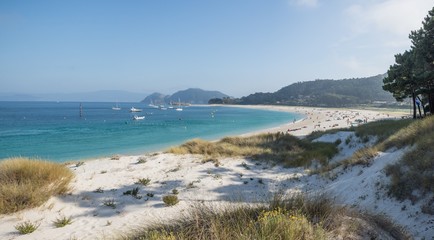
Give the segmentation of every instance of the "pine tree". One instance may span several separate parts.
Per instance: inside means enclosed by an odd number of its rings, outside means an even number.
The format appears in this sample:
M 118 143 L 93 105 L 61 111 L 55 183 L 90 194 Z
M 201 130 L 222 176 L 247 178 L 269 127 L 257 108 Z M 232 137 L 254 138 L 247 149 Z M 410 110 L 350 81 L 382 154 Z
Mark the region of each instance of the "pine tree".
M 422 106 L 424 107 L 423 100 L 418 97 L 419 94 L 426 96 L 429 108 L 431 114 L 434 114 L 434 6 L 425 18 L 420 29 L 411 32 L 409 36 L 412 42 L 411 50 L 406 51 L 402 54 L 395 55 L 395 64 L 391 66 L 388 71 L 388 76 L 383 81 L 383 89 L 393 93 L 393 95 L 398 102 L 408 97 L 412 97 L 413 109 L 413 117 L 416 118 L 416 98 L 422 102 Z M 420 110 L 419 108 L 419 114 L 421 115 Z

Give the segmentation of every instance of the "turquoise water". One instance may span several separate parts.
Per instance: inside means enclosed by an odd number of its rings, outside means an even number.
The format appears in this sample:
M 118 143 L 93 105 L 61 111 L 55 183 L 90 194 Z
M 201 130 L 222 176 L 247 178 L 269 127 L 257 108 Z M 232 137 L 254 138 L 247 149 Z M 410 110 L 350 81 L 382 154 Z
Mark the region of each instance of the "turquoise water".
M 151 108 L 141 103 L 122 103 L 120 112 L 112 110 L 113 103 L 82 103 L 82 117 L 80 117 L 80 102 L 0 102 L 0 159 L 19 156 L 40 158 L 58 162 L 109 156 L 116 154 L 140 154 L 164 149 L 184 142 L 190 139 L 197 138 L 211 140 L 220 138 L 224 136 L 235 135 L 282 124 L 301 118 L 300 115 L 284 112 L 214 106 L 194 106 L 186 107 L 180 112 L 173 109 L 162 110 Z M 143 109 L 143 112 L 133 114 L 128 111 L 132 106 Z M 145 116 L 144 120 L 136 121 L 132 120 L 133 115 Z

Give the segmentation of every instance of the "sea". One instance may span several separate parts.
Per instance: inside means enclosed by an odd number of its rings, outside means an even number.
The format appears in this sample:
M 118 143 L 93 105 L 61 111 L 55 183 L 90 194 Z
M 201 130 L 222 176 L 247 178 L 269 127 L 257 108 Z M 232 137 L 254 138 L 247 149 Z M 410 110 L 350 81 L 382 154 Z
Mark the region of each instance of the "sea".
M 170 108 L 163 110 L 154 108 L 142 103 L 122 103 L 118 105 L 122 110 L 112 110 L 116 103 L 102 102 L 0 102 L 0 160 L 13 157 L 26 157 L 58 162 L 82 160 L 112 156 L 116 154 L 125 155 L 133 155 L 161 151 L 195 138 L 207 140 L 216 140 L 223 137 L 237 135 L 275 126 L 301 119 L 301 115 L 285 112 L 222 106 L 185 106 L 181 112 Z M 131 107 L 142 109 L 142 112 L 130 113 Z M 134 115 L 146 117 L 142 120 L 133 120 Z

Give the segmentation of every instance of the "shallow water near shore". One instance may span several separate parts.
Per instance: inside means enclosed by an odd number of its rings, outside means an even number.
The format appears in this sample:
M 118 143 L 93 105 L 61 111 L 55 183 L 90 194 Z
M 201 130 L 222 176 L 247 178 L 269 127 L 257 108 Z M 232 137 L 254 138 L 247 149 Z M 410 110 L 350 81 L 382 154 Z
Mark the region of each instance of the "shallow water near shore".
M 147 152 L 158 151 L 194 138 L 200 138 L 208 140 L 218 139 L 225 136 L 236 135 L 287 123 L 302 117 L 294 113 L 253 109 L 216 106 L 194 106 L 184 107 L 182 112 L 171 109 L 163 110 L 152 108 L 144 104 L 136 103 L 122 103 L 119 111 L 112 110 L 113 103 L 81 103 L 82 109 L 80 118 L 80 103 L 76 102 L 0 102 L 0 159 L 19 156 L 40 158 L 58 162 L 110 156 L 114 154 L 142 154 Z M 130 107 L 141 108 L 143 112 L 129 113 Z M 133 120 L 133 115 L 145 116 L 145 120 Z

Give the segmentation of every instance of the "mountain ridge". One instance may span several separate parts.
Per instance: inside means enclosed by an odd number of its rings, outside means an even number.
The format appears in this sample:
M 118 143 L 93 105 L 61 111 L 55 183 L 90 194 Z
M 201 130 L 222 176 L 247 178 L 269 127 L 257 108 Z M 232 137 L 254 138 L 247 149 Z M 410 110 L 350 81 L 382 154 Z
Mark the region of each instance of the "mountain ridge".
M 385 74 L 380 74 L 375 76 L 363 78 L 357 78 L 334 80 L 329 79 L 300 82 L 294 83 L 284 87 L 274 92 L 259 92 L 236 99 L 212 99 L 210 103 L 248 104 L 283 105 L 306 106 L 329 107 L 343 107 L 364 104 L 369 104 L 380 101 L 391 102 L 395 102 L 391 93 L 387 92 L 382 89 Z
M 219 98 L 230 97 L 225 94 L 218 91 L 213 91 L 205 90 L 198 88 L 189 88 L 185 90 L 180 90 L 176 92 L 171 95 L 165 95 L 161 93 L 155 92 L 149 95 L 140 102 L 150 104 L 167 104 L 171 102 L 180 102 L 192 104 L 207 104 L 211 98 Z

